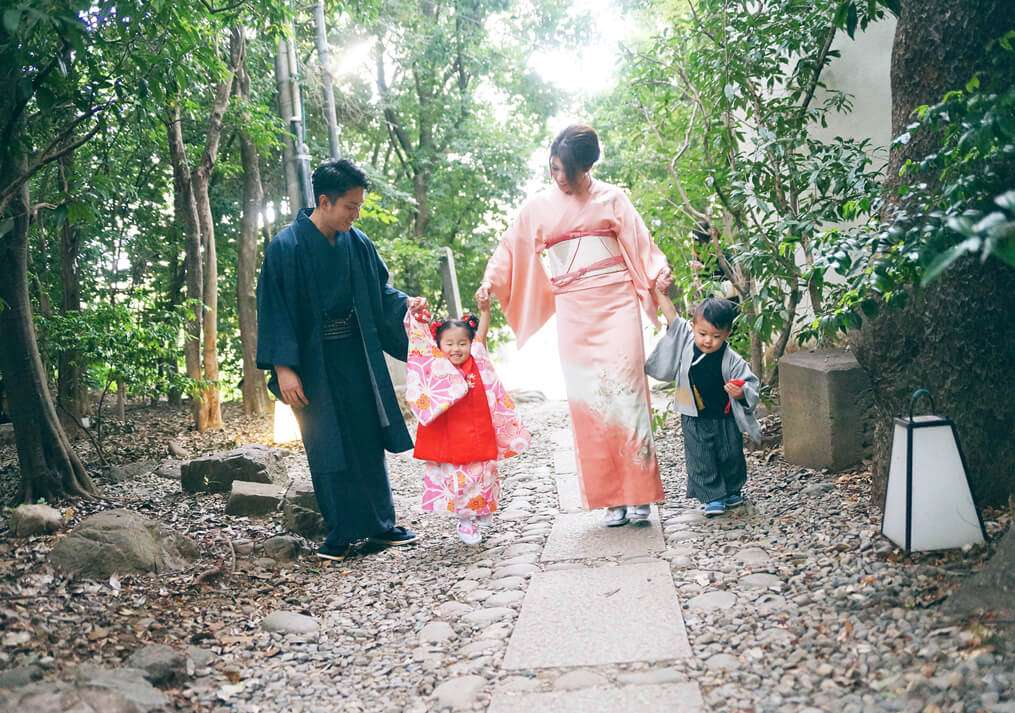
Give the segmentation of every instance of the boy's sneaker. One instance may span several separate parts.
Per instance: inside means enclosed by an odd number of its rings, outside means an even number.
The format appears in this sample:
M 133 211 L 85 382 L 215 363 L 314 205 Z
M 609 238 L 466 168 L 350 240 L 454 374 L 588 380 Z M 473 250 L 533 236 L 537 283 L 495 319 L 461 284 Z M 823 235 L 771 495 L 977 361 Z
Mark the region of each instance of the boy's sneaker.
M 413 544 L 418 540 L 418 536 L 410 530 L 404 527 L 397 526 L 380 535 L 368 538 L 371 542 L 388 546 L 399 546 Z
M 335 546 L 326 544 L 322 544 L 317 553 L 318 557 L 325 560 L 336 561 L 342 561 L 348 556 L 350 549 L 350 544 Z
M 625 525 L 629 522 L 626 506 L 618 506 L 608 508 L 604 520 L 604 524 L 608 527 L 617 527 Z
M 724 500 L 715 500 L 707 503 L 704 508 L 704 515 L 707 517 L 715 517 L 725 513 L 726 507 Z
M 644 504 L 630 507 L 627 513 L 629 521 L 632 525 L 636 525 L 638 526 L 648 524 L 650 515 L 650 504 Z
M 457 528 L 457 533 L 462 542 L 468 545 L 475 545 L 480 543 L 482 539 L 479 526 L 475 520 L 469 519 L 460 519 Z
M 727 496 L 724 500 L 725 507 L 728 509 L 736 508 L 744 504 L 745 500 L 741 493 L 738 492 Z
M 481 530 L 487 530 L 493 525 L 492 519 L 492 515 L 487 515 L 481 516 L 476 519 L 477 524 Z

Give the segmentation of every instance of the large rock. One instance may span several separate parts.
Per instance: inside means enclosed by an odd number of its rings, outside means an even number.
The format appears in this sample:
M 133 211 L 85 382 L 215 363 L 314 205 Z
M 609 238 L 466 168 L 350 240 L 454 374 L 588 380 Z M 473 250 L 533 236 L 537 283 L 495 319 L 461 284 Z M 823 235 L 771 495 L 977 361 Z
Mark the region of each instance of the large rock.
M 841 350 L 799 351 L 782 357 L 779 366 L 779 375 L 784 457 L 792 463 L 818 469 L 842 470 L 861 461 L 868 452 L 870 419 L 872 405 L 871 388 L 866 372 L 861 368 L 852 352 Z
M 0 689 L 10 689 L 19 688 L 30 684 L 43 678 L 43 670 L 38 666 L 33 664 L 23 666 L 19 666 L 2 672 L 0 672 Z
M 13 690 L 0 690 L 0 711 L 7 713 L 81 713 L 85 712 L 118 713 L 142 713 L 152 708 L 140 708 L 132 701 L 117 691 L 98 687 L 80 686 L 60 681 L 55 682 L 37 683 Z
M 182 569 L 199 553 L 196 545 L 188 538 L 173 531 L 161 523 L 128 510 L 117 509 L 100 512 L 85 519 L 68 535 L 58 542 L 50 556 L 52 564 L 63 572 L 87 578 L 105 579 L 114 574 L 161 572 Z
M 307 538 L 313 538 L 323 535 L 326 529 L 324 521 L 319 509 L 312 484 L 309 480 L 298 480 L 291 483 L 284 496 L 283 509 L 283 524 L 286 529 Z
M 107 474 L 107 478 L 111 481 L 117 483 L 136 480 L 138 477 L 152 473 L 156 468 L 158 464 L 154 461 L 148 460 L 110 467 Z
M 287 634 L 305 635 L 316 633 L 321 629 L 319 623 L 312 617 L 289 611 L 275 611 L 263 619 L 261 625 L 265 631 Z
M 228 451 L 214 453 L 193 459 L 183 465 L 181 471 L 181 482 L 183 490 L 187 492 L 229 492 L 234 480 L 264 483 L 284 483 L 287 477 L 284 462 L 285 451 L 255 444 L 244 446 Z
M 965 617 L 980 612 L 992 612 L 998 620 L 1015 621 L 1015 527 L 1012 527 L 999 542 L 993 555 L 983 569 L 962 582 L 958 589 L 950 596 L 945 609 L 957 617 Z
M 0 711 L 23 713 L 79 713 L 94 711 L 105 713 L 145 713 L 168 710 L 169 698 L 146 681 L 141 671 L 134 669 L 106 669 L 86 664 L 77 668 L 72 681 L 47 681 L 35 683 L 10 691 L 0 689 Z
M 132 703 L 140 711 L 149 711 L 162 709 L 170 702 L 166 696 L 147 681 L 143 672 L 134 668 L 109 669 L 84 663 L 75 671 L 75 679 L 78 686 L 105 689 L 119 694 Z
M 252 482 L 241 480 L 233 480 L 230 495 L 225 510 L 226 514 L 240 516 L 264 515 L 275 511 L 282 499 L 283 491 L 282 487 L 273 483 Z
M 157 476 L 162 478 L 174 480 L 181 480 L 183 461 L 171 458 L 163 460 L 154 471 Z
M 127 665 L 131 668 L 142 671 L 146 679 L 154 685 L 160 685 L 180 682 L 188 677 L 188 656 L 182 652 L 165 645 L 151 644 L 135 651 L 127 660 Z
M 298 558 L 302 551 L 302 543 L 298 538 L 284 535 L 278 535 L 270 538 L 261 543 L 260 549 L 260 553 L 265 557 L 271 558 L 277 562 L 289 562 Z
M 23 504 L 14 509 L 9 515 L 9 527 L 12 535 L 16 537 L 27 537 L 55 532 L 63 528 L 63 518 L 60 511 L 47 505 L 37 504 Z

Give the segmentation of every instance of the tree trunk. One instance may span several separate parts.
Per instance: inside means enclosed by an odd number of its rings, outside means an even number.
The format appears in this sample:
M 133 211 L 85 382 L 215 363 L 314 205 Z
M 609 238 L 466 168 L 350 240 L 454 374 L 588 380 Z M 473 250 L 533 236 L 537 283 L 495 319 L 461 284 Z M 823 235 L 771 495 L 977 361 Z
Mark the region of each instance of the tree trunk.
M 188 326 L 188 339 L 185 354 L 189 378 L 202 380 L 205 384 L 199 398 L 195 398 L 195 422 L 199 432 L 222 427 L 217 350 L 217 259 L 213 218 L 210 205 L 209 182 L 217 157 L 225 113 L 232 90 L 236 70 L 242 62 L 244 50 L 242 33 L 235 28 L 231 35 L 229 63 L 226 74 L 216 85 L 205 137 L 205 147 L 200 161 L 193 171 L 189 169 L 182 129 L 182 119 L 178 104 L 174 109 L 173 119 L 169 125 L 169 140 L 171 161 L 173 165 L 177 217 L 182 219 L 187 235 L 188 298 L 202 301 L 203 309 Z
M 416 238 L 424 238 L 430 221 L 430 214 L 428 198 L 428 176 L 420 168 L 413 177 L 414 198 L 416 202 L 416 210 L 414 224 L 414 234 Z
M 27 264 L 30 201 L 27 181 L 22 184 L 9 204 L 0 208 L 0 216 L 9 215 L 13 220 L 8 233 L 0 238 L 0 299 L 7 305 L 0 313 L 0 368 L 3 372 L 13 424 L 21 474 L 20 499 L 29 502 L 41 499 L 55 501 L 67 496 L 88 496 L 96 493 L 95 487 L 72 447 L 59 419 L 48 387 L 46 373 L 38 349 L 28 291 Z M 19 173 L 26 171 L 25 161 L 8 155 L 8 159 Z M 0 185 L 8 186 L 13 177 L 4 175 Z
M 340 154 L 339 143 L 339 137 L 333 83 L 330 67 L 330 50 L 327 38 L 327 26 L 325 16 L 325 5 L 324 0 L 317 0 L 315 8 L 315 16 L 317 49 L 321 72 L 325 111 L 328 129 L 330 155 L 332 159 L 338 159 Z
M 77 262 L 80 249 L 80 233 L 77 228 L 69 219 L 65 219 L 61 229 L 60 265 L 61 269 L 62 300 L 61 307 L 64 314 L 81 311 L 81 292 Z M 83 381 L 82 354 L 68 351 L 60 353 L 58 361 L 58 404 L 75 419 L 87 414 L 86 391 Z M 72 154 L 69 154 L 59 162 L 59 172 L 62 191 L 65 196 L 69 195 L 71 188 Z
M 189 317 L 186 323 L 184 348 L 185 366 L 188 378 L 196 382 L 201 380 L 201 358 L 200 353 L 203 310 L 199 306 L 203 300 L 203 269 L 201 257 L 201 235 L 189 164 L 183 137 L 181 112 L 178 105 L 173 108 L 173 117 L 168 126 L 168 139 L 174 178 L 174 197 L 175 219 L 178 225 L 183 226 L 186 238 L 185 258 L 186 288 L 187 299 L 196 306 L 188 310 Z M 200 399 L 196 394 L 191 400 L 195 425 L 200 428 Z
M 263 414 L 268 412 L 269 401 L 263 372 L 256 367 L 257 332 L 257 322 L 255 288 L 258 250 L 258 218 L 263 205 L 263 189 L 259 167 L 259 154 L 244 125 L 239 132 L 241 159 L 244 171 L 244 203 L 237 257 L 237 308 L 243 359 L 243 400 L 245 414 Z M 244 67 L 240 69 L 239 84 L 241 101 L 249 101 L 249 78 Z M 241 121 L 246 122 L 249 118 L 245 111 Z
M 1015 489 L 1015 441 L 1011 437 L 1011 424 L 1015 422 L 1015 403 L 998 392 L 999 384 L 1015 371 L 1015 289 L 1015 271 L 992 260 L 983 265 L 972 259 L 953 267 L 926 289 L 913 291 L 905 308 L 887 310 L 867 321 L 853 340 L 858 360 L 871 378 L 876 413 L 874 441 L 875 458 L 874 501 L 880 506 L 886 484 L 894 416 L 904 413 L 912 391 L 927 386 L 933 395 L 938 412 L 954 419 L 961 439 L 976 500 L 983 505 L 1001 505 Z M 975 72 L 990 72 L 984 51 L 986 43 L 1012 29 L 1015 19 L 1006 0 L 951 2 L 947 0 L 902 0 L 892 57 L 893 135 L 902 134 L 917 106 L 938 102 L 947 91 L 963 87 Z M 896 200 L 900 183 L 899 169 L 907 159 L 918 159 L 935 150 L 934 136 L 917 136 L 907 144 L 893 147 L 883 192 L 888 200 Z M 970 327 L 983 333 L 981 341 L 970 338 Z M 882 217 L 891 220 L 891 207 Z
M 292 96 L 289 85 L 288 46 L 284 40 L 280 40 L 278 44 L 275 63 L 278 101 L 280 114 L 287 127 L 290 126 L 293 115 Z M 287 195 L 289 204 L 290 214 L 294 216 L 302 206 L 301 190 L 296 162 L 294 145 L 291 133 L 287 132 L 282 142 L 282 147 Z
M 194 190 L 201 230 L 202 242 L 204 249 L 204 308 L 202 326 L 203 377 L 206 384 L 202 394 L 198 424 L 199 431 L 222 428 L 220 392 L 218 382 L 220 375 L 217 355 L 218 271 L 213 217 L 211 213 L 208 175 L 200 171 L 195 171 L 194 180 Z
M 116 419 L 122 423 L 126 421 L 126 406 L 127 392 L 126 385 L 121 381 L 117 381 L 117 387 L 115 407 Z

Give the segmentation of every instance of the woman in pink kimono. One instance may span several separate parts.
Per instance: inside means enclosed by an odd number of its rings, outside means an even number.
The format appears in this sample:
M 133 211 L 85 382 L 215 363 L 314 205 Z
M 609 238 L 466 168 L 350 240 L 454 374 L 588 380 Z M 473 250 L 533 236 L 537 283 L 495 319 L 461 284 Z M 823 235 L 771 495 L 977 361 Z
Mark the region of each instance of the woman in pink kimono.
M 657 325 L 656 288 L 666 290 L 672 282 L 666 258 L 654 243 L 644 223 L 622 188 L 592 179 L 589 171 L 599 157 L 599 141 L 593 128 L 575 124 L 559 134 L 551 146 L 550 171 L 555 184 L 527 200 L 488 263 L 476 301 L 496 295 L 520 346 L 553 315 L 557 315 L 559 348 L 574 431 L 579 476 L 585 505 L 588 509 L 607 508 L 606 526 L 648 522 L 650 504 L 664 498 L 652 435 L 649 392 L 644 369 L 642 314 Z M 549 276 L 540 257 L 545 252 Z

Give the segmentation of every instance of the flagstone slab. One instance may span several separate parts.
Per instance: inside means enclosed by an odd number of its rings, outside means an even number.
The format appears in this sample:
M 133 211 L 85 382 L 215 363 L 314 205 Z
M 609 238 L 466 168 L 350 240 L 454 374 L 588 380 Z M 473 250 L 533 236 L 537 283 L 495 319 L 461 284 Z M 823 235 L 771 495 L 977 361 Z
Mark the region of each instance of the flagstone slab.
M 563 512 L 575 512 L 583 510 L 583 505 L 578 478 L 574 476 L 556 477 L 559 508 Z
M 553 455 L 554 471 L 556 475 L 576 474 L 577 470 L 576 459 L 574 450 L 570 448 L 560 449 L 555 450 Z
M 565 449 L 574 449 L 574 441 L 571 429 L 569 428 L 563 428 L 555 431 L 552 437 L 553 443 L 556 448 Z
M 599 687 L 538 693 L 511 694 L 498 691 L 494 694 L 488 713 L 580 713 L 588 713 L 592 711 L 636 711 L 640 713 L 702 713 L 706 710 L 698 685 L 693 683 L 677 683 L 661 685 L 627 686 L 615 688 Z
M 663 551 L 665 547 L 657 509 L 653 506 L 648 525 L 607 528 L 602 523 L 603 511 L 590 511 L 562 514 L 556 519 L 540 558 L 545 562 L 582 559 L 593 559 L 617 556 L 633 557 L 647 555 Z
M 639 661 L 665 661 L 690 656 L 691 652 L 678 599 L 668 565 L 660 562 L 542 572 L 532 577 L 503 662 L 504 669 L 590 666 Z M 598 705 L 595 710 L 612 710 Z

